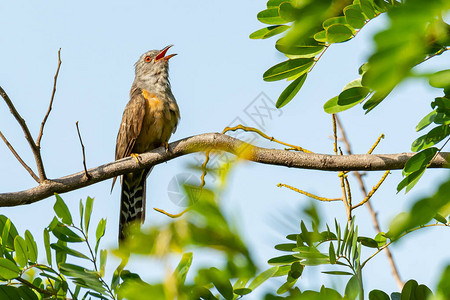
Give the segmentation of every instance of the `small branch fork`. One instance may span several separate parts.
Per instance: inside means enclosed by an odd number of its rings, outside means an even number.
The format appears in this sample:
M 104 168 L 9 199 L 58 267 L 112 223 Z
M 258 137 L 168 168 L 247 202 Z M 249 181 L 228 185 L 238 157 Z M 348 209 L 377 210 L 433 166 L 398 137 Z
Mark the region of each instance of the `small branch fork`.
M 34 156 L 38 171 L 39 177 L 35 174 L 29 166 L 28 166 L 14 149 L 1 132 L 0 133 L 1 137 L 13 154 L 24 167 L 36 181 L 40 184 L 47 180 L 41 155 L 40 149 L 40 145 L 43 134 L 43 130 L 51 110 L 54 98 L 56 91 L 56 84 L 61 64 L 60 53 L 61 49 L 59 49 L 58 54 L 58 65 L 54 80 L 53 90 L 48 110 L 42 122 L 37 140 L 34 142 L 33 138 L 27 125 L 25 121 L 21 116 L 13 104 L 6 92 L 0 86 L 0 94 L 6 103 L 10 110 L 13 115 L 21 127 L 29 144 Z

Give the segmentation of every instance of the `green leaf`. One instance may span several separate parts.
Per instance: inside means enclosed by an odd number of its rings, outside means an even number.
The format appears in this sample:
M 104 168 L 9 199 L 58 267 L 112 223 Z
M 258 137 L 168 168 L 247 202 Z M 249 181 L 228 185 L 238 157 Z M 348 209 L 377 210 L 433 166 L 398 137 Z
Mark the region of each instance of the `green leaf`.
M 210 268 L 209 271 L 209 278 L 216 288 L 221 295 L 226 299 L 233 299 L 233 290 L 232 286 L 230 282 L 223 272 L 215 268 Z
M 385 245 L 387 241 L 387 237 L 386 237 L 384 232 L 380 232 L 375 236 L 375 240 L 377 243 L 378 248 L 379 248 Z
M 450 264 L 447 264 L 447 265 L 440 278 L 437 288 L 437 293 L 441 298 L 442 299 L 449 299 L 450 297 Z
M 329 256 L 330 262 L 331 264 L 335 264 L 336 262 L 336 258 L 334 246 L 332 242 L 330 242 L 329 251 Z
M 276 293 L 280 295 L 281 294 L 282 294 L 288 291 L 293 287 L 296 282 L 296 280 L 291 280 L 293 281 L 288 281 L 283 284 L 277 291 Z
M 450 87 L 450 69 L 445 69 L 447 70 L 442 70 L 431 75 L 429 79 L 429 84 L 434 87 L 439 88 L 445 88 Z
M 295 257 L 292 255 L 283 255 L 285 256 L 281 256 L 273 258 L 268 261 L 269 264 L 274 265 L 283 265 L 290 264 L 296 261 L 299 261 L 300 259 Z
M 344 13 L 346 20 L 347 23 L 354 28 L 359 29 L 363 27 L 366 19 L 362 13 L 361 9 L 360 9 L 359 5 L 358 6 L 357 4 L 348 6 L 344 9 Z
M 372 290 L 369 294 L 369 300 L 390 300 L 389 295 L 384 292 L 380 290 Z
M 63 200 L 59 195 L 55 193 L 56 201 L 53 208 L 57 216 L 61 219 L 63 223 L 68 225 L 72 225 L 72 217 L 69 210 L 67 206 Z
M 439 214 L 436 214 L 434 217 L 435 220 L 443 224 L 447 224 L 448 222 L 446 218 Z
M 18 233 L 16 228 L 9 218 L 3 215 L 0 215 L 0 232 L 2 239 L 3 250 L 12 251 L 14 248 L 14 240 Z
M 279 268 L 280 267 L 275 266 L 275 267 L 270 268 L 261 273 L 253 279 L 253 280 L 248 287 L 250 290 L 254 290 L 264 282 L 275 275 L 277 272 Z
M 233 293 L 237 295 L 242 296 L 246 295 L 252 292 L 252 290 L 248 288 L 237 288 L 239 289 L 235 289 L 234 288 Z
M 318 32 L 314 35 L 314 38 L 316 41 L 324 43 L 328 41 L 327 40 L 326 32 L 327 31 L 323 30 Z
M 67 227 L 61 223 L 59 223 L 53 228 L 52 233 L 60 240 L 66 242 L 71 242 L 75 243 L 80 242 L 84 242 L 85 240 L 77 234 Z
M 88 233 L 89 225 L 92 211 L 94 198 L 88 197 L 87 198 L 85 208 L 85 213 L 84 217 L 85 223 L 85 228 L 86 236 Z
M 372 110 L 379 104 L 389 95 L 392 90 L 388 90 L 386 91 L 381 91 L 383 92 L 377 91 L 375 91 L 369 99 L 364 103 L 363 108 L 365 111 L 366 109 L 366 114 Z
M 12 286 L 0 285 L 0 299 L 5 300 L 15 300 L 20 299 L 20 297 L 18 293 L 18 289 Z
M 280 4 L 284 2 L 288 1 L 290 0 L 268 0 L 267 3 L 267 8 L 277 8 Z
M 53 250 L 60 251 L 69 255 L 85 259 L 89 260 L 90 258 L 80 252 L 70 248 L 63 244 L 52 243 L 50 246 Z
M 56 251 L 55 256 L 56 262 L 58 266 L 66 262 L 67 256 L 67 252 L 57 247 L 56 248 L 53 246 L 54 244 L 49 245 Z M 56 244 L 62 247 L 66 247 L 67 249 L 67 242 L 61 240 L 58 240 Z
M 434 128 L 429 132 L 425 135 L 420 137 L 413 142 L 411 149 L 413 151 L 420 151 L 420 150 L 428 148 L 438 143 L 450 135 L 450 126 L 448 125 L 442 125 Z
M 279 15 L 279 11 L 278 7 L 274 7 L 276 8 L 269 8 L 258 13 L 257 17 L 259 21 L 265 24 L 274 25 L 279 25 L 284 24 L 287 22 Z
M 284 25 L 276 25 L 274 26 L 270 26 L 256 31 L 251 34 L 250 34 L 249 38 L 252 39 L 266 39 L 281 33 L 285 31 L 290 28 L 290 26 Z
M 378 248 L 378 242 L 375 240 L 371 238 L 367 237 L 360 237 L 362 236 L 358 237 L 358 241 L 362 243 L 361 244 L 367 247 L 374 248 Z
M 427 166 L 434 157 L 438 151 L 439 149 L 434 147 L 423 150 L 417 153 L 406 162 L 404 169 L 404 173 L 406 174 L 410 174 L 421 170 L 427 167 Z
M 26 242 L 28 260 L 34 263 L 37 261 L 38 252 L 37 245 L 34 239 L 34 238 L 29 230 L 26 230 L 25 235 L 25 244 Z
M 334 17 L 326 19 L 322 24 L 322 26 L 325 30 L 326 29 L 332 25 L 335 24 L 347 24 L 346 19 L 344 16 L 337 16 L 339 17 Z
M 50 241 L 49 230 L 46 228 L 45 227 L 43 234 L 45 248 L 46 252 L 46 256 L 48 265 L 52 266 L 52 261 L 50 245 Z
M 342 271 L 322 271 L 322 273 L 333 275 L 353 275 L 353 273 Z
M 305 73 L 292 82 L 281 94 L 277 101 L 276 106 L 278 108 L 280 108 L 284 106 L 290 102 L 295 96 L 301 88 L 305 81 L 307 77 L 307 73 Z
M 187 252 L 189 253 L 184 253 L 177 267 L 174 272 L 174 275 L 177 281 L 177 284 L 181 286 L 185 283 L 185 280 L 188 272 L 192 263 L 193 257 L 193 253 L 191 252 Z
M 38 300 L 38 298 L 31 288 L 24 286 L 20 286 L 16 289 L 19 294 L 22 300 Z
M 298 9 L 293 6 L 290 2 L 286 1 L 282 3 L 281 3 L 278 9 L 279 9 L 279 14 L 281 17 L 283 19 L 288 22 L 292 22 L 298 19 L 299 15 L 301 12 L 302 11 Z
M 415 292 L 418 285 L 417 281 L 413 280 L 410 280 L 406 282 L 402 289 L 402 295 L 401 299 L 415 299 Z
M 13 262 L 8 259 L 4 258 L 0 258 L 0 277 L 4 279 L 9 280 L 13 279 L 19 276 L 20 270 Z
M 104 236 L 105 232 L 106 223 L 106 219 L 101 219 L 98 224 L 96 231 L 96 241 L 95 252 L 96 254 L 100 243 L 101 238 Z
M 353 106 L 363 101 L 370 91 L 368 88 L 362 87 L 352 87 L 348 89 L 347 89 L 340 93 L 338 97 L 338 102 L 337 100 L 338 105 L 345 106 L 351 105 Z
M 325 47 L 325 45 L 316 41 L 316 40 L 311 38 L 305 39 L 301 41 L 297 41 L 295 44 L 291 45 L 287 43 L 285 38 L 280 38 L 276 43 L 275 47 L 279 51 L 288 55 L 294 56 L 294 58 L 309 58 L 313 57 L 322 52 Z
M 348 282 L 345 288 L 345 293 L 346 299 L 352 300 L 356 298 L 358 295 L 360 291 L 360 284 L 357 276 L 355 275 L 353 275 Z
M 286 243 L 284 244 L 279 244 L 275 246 L 275 249 L 282 251 L 287 251 L 292 252 L 294 248 L 295 248 L 298 246 L 294 243 Z
M 80 221 L 80 228 L 83 229 L 84 229 L 83 224 L 84 210 L 84 206 L 82 200 L 80 199 L 79 205 Z
M 14 241 L 14 246 L 16 258 L 16 262 L 18 263 L 20 267 L 25 267 L 27 264 L 28 260 L 27 247 L 25 241 L 22 237 L 18 236 L 17 235 Z
M 438 113 L 436 112 L 438 111 L 434 110 L 428 114 L 420 121 L 416 127 L 416 131 L 419 131 L 425 128 L 432 123 L 433 123 L 434 119 Z
M 314 62 L 312 58 L 300 58 L 296 59 L 290 59 L 274 66 L 269 69 L 264 73 L 263 78 L 266 81 L 275 81 L 288 78 L 295 75 L 299 76 L 307 72 Z
M 105 273 L 105 270 L 107 258 L 107 250 L 105 249 L 100 251 L 100 276 L 103 277 Z
M 339 105 L 338 102 L 339 97 L 337 95 L 326 102 L 323 107 L 325 112 L 330 114 L 334 114 L 339 112 L 344 111 L 358 104 L 357 102 L 349 105 Z
M 406 193 L 410 191 L 415 185 L 424 173 L 426 169 L 423 169 L 416 172 L 408 174 L 398 185 L 397 188 L 397 192 L 399 192 L 404 188 L 406 187 Z
M 371 19 L 375 17 L 375 11 L 373 6 L 372 5 L 373 1 L 372 3 L 370 0 L 360 0 L 360 7 L 362 11 L 367 17 L 367 18 Z
M 353 36 L 353 32 L 351 28 L 347 25 L 339 24 L 334 24 L 326 28 L 326 39 L 328 43 L 339 43 L 344 42 L 352 38 Z

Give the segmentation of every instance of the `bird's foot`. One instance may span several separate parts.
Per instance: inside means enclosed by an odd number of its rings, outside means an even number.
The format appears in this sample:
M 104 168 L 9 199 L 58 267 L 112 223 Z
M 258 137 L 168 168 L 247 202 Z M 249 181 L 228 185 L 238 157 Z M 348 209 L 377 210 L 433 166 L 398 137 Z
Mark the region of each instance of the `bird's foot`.
M 136 161 L 138 165 L 139 163 L 139 154 L 135 153 L 131 153 L 130 156 L 134 158 Z
M 168 142 L 164 142 L 163 144 L 165 149 L 165 152 L 168 153 L 169 151 L 169 146 Z

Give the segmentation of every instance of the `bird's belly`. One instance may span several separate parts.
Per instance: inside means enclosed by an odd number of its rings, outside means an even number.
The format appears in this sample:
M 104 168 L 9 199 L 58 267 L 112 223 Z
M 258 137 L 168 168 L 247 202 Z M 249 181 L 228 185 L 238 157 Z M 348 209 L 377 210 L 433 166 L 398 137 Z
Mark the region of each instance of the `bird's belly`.
M 161 146 L 168 141 L 176 125 L 176 118 L 174 118 L 170 111 L 169 104 L 159 99 L 155 96 L 151 97 L 146 97 L 147 102 L 146 111 L 144 117 L 141 131 L 136 141 L 133 153 L 141 153 L 149 151 Z

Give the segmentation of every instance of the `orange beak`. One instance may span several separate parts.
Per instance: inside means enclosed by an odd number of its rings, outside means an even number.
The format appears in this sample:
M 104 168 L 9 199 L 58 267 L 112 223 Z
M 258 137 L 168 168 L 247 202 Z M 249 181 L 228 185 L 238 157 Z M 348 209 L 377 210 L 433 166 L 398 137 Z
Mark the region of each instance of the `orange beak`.
M 173 45 L 170 45 L 161 50 L 159 54 L 155 57 L 155 62 L 160 61 L 158 60 L 165 59 L 167 61 L 174 56 L 178 54 L 173 54 L 165 56 L 167 52 Z

